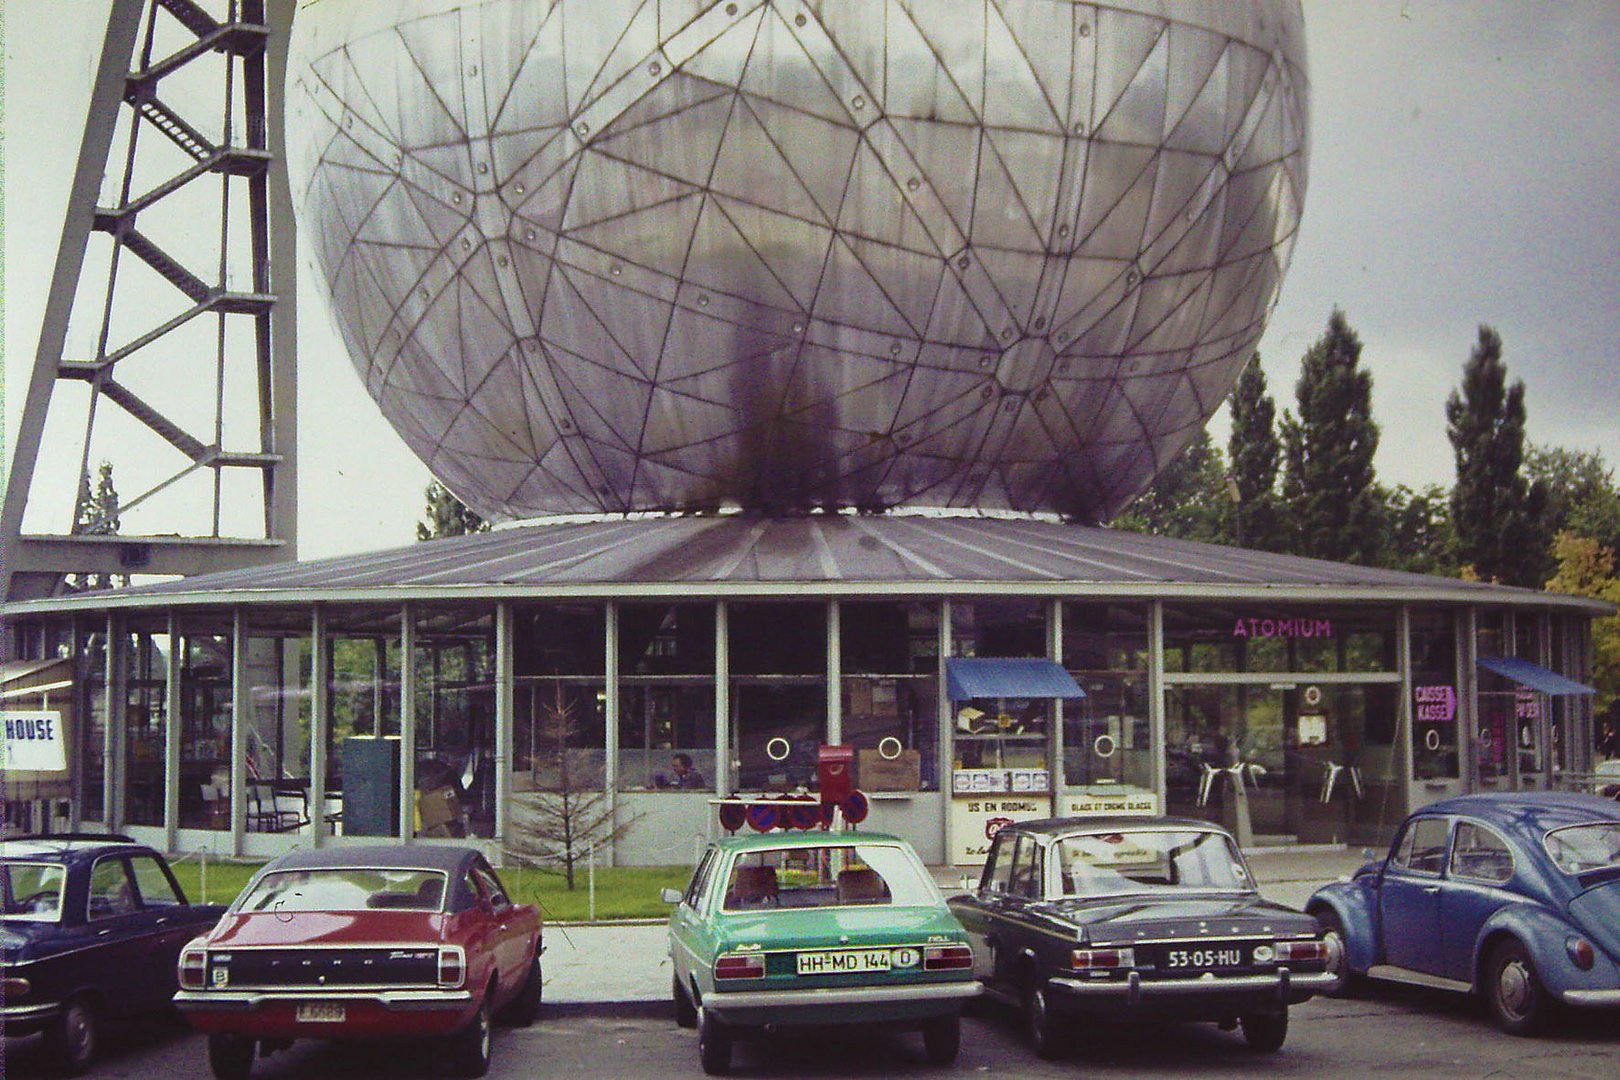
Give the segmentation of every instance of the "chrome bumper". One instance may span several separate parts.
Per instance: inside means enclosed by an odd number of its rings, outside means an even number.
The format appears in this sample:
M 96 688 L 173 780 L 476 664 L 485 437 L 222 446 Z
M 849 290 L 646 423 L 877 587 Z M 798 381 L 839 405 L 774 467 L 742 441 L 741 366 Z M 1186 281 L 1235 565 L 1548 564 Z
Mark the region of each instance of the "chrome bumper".
M 1563 991 L 1560 996 L 1564 1003 L 1574 1006 L 1599 1007 L 1620 1006 L 1620 989 L 1573 989 Z
M 735 1010 L 773 1007 L 787 1005 L 813 1007 L 819 1006 L 876 1005 L 925 1001 L 955 1001 L 971 999 L 981 994 L 984 988 L 977 980 L 971 981 L 900 986 L 714 992 L 704 997 L 704 1003 L 719 1013 Z
M 1335 986 L 1336 978 L 1328 972 L 1295 974 L 1285 968 L 1266 974 L 1221 977 L 1208 975 L 1184 979 L 1142 980 L 1139 973 L 1132 971 L 1125 981 L 1089 981 L 1070 978 L 1052 978 L 1048 985 L 1063 993 L 1086 999 L 1119 999 L 1130 1005 L 1145 999 L 1227 993 L 1271 993 L 1283 998 L 1301 991 L 1311 995 Z
M 58 1001 L 32 1005 L 11 1005 L 0 1007 L 0 1019 L 7 1023 L 12 1023 L 49 1017 L 60 1011 L 63 1005 Z
M 172 1001 L 180 1011 L 205 1011 L 250 1012 L 271 1005 L 311 1002 L 373 1004 L 390 1011 L 437 1011 L 463 1008 L 473 1000 L 469 990 L 334 990 L 310 990 L 264 991 L 232 990 L 178 991 Z

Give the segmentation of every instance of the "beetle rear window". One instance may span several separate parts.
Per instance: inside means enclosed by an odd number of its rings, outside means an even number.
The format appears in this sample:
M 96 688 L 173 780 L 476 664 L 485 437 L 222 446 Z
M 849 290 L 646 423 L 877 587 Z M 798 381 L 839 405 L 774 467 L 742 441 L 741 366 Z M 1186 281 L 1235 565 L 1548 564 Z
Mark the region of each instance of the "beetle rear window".
M 1550 832 L 1544 839 L 1544 846 L 1555 864 L 1566 873 L 1581 874 L 1593 871 L 1620 868 L 1620 823 L 1608 822 L 1568 827 Z
M 733 863 L 722 901 L 727 911 L 784 908 L 811 908 L 862 905 L 922 906 L 942 903 L 939 892 L 914 854 L 899 846 L 875 844 L 847 844 L 748 851 L 738 856 Z
M 238 906 L 242 913 L 390 909 L 394 910 L 439 911 L 443 904 L 446 876 L 443 872 L 411 869 L 332 868 L 273 872 L 260 879 Z
M 63 905 L 62 896 L 65 880 L 64 868 L 57 864 L 8 862 L 0 864 L 0 896 L 3 900 L 3 918 L 40 922 L 55 922 L 59 920 Z

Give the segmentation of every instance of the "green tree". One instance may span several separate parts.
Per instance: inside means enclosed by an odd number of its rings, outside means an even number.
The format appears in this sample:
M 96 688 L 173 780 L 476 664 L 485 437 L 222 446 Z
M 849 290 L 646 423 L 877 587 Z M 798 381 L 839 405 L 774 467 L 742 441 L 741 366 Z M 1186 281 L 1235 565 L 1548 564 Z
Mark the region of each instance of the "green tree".
M 1429 485 L 1415 491 L 1405 485 L 1398 485 L 1394 490 L 1383 492 L 1389 531 L 1388 566 L 1413 572 L 1449 576 L 1457 573 L 1456 539 L 1450 516 L 1450 493 L 1440 485 Z
M 1539 587 L 1552 572 L 1548 556 L 1549 536 L 1542 522 L 1547 500 L 1544 486 L 1528 482 L 1522 471 L 1526 414 L 1523 383 L 1517 379 L 1508 387 L 1500 337 L 1491 327 L 1481 325 L 1476 344 L 1464 367 L 1461 387 L 1451 393 L 1446 404 L 1448 435 L 1454 449 L 1457 479 L 1452 498 L 1452 515 L 1457 534 L 1459 559 L 1482 579 L 1526 587 Z
M 1547 493 L 1546 522 L 1551 532 L 1567 531 L 1576 536 L 1592 538 L 1609 550 L 1620 550 L 1620 488 L 1616 484 L 1614 471 L 1605 461 L 1600 451 L 1579 451 L 1533 445 L 1526 448 L 1524 470 L 1532 484 L 1540 483 Z
M 116 535 L 121 529 L 120 500 L 113 478 L 113 463 L 104 459 L 99 466 L 97 478 L 93 488 L 88 469 L 82 471 L 75 506 L 75 515 L 71 533 L 85 535 Z M 80 574 L 69 577 L 68 587 L 76 591 L 91 591 L 117 587 L 128 583 L 128 575 L 98 574 Z
M 1296 553 L 1338 561 L 1378 566 L 1383 561 L 1386 522 L 1373 462 L 1380 434 L 1371 412 L 1372 375 L 1360 366 L 1362 344 L 1339 309 L 1333 310 L 1323 336 L 1306 351 L 1296 389 L 1298 418 L 1286 412 L 1280 424 L 1285 456 L 1283 497 L 1296 531 Z
M 1579 537 L 1566 531 L 1558 533 L 1551 546 L 1557 570 L 1546 583 L 1547 590 L 1603 600 L 1620 605 L 1620 577 L 1616 577 L 1616 552 L 1587 537 Z M 1591 627 L 1593 654 L 1593 685 L 1599 691 L 1594 704 L 1596 712 L 1601 714 L 1611 707 L 1620 693 L 1620 614 L 1593 620 Z
M 1276 409 L 1274 400 L 1268 394 L 1265 376 L 1257 353 L 1241 373 L 1230 401 L 1232 428 L 1228 443 L 1231 476 L 1236 498 L 1234 510 L 1234 539 L 1238 546 L 1283 553 L 1290 547 L 1277 487 L 1282 448 L 1275 429 Z
M 465 505 L 446 487 L 435 478 L 426 489 L 425 520 L 417 523 L 417 539 L 420 541 L 487 531 L 491 528 L 491 524 Z
M 1231 504 L 1222 454 L 1206 430 L 1201 430 L 1193 441 L 1157 476 L 1153 482 L 1112 524 L 1126 530 L 1207 542 L 1226 542 L 1230 539 Z

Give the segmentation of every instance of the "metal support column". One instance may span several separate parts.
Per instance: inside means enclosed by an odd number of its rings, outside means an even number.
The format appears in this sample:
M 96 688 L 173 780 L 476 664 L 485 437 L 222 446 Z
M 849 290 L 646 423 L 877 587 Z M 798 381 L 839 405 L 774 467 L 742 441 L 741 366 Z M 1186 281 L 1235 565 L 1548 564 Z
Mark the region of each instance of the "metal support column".
M 408 602 L 401 607 L 400 651 L 401 655 L 400 681 L 399 802 L 399 835 L 402 842 L 410 843 L 415 834 L 416 708 L 418 688 L 415 660 L 416 632 L 413 607 Z
M 1071 707 L 1084 707 L 1056 698 L 1052 706 L 1052 730 L 1049 736 L 1047 761 L 1050 779 L 1050 808 L 1053 815 L 1061 814 L 1065 776 L 1065 744 L 1064 740 L 1065 710 Z M 1047 638 L 1046 645 L 1048 658 L 1061 666 L 1063 655 L 1062 601 L 1052 600 L 1047 603 Z
M 245 608 L 238 607 L 233 610 L 231 695 L 232 707 L 230 738 L 230 815 L 231 849 L 236 856 L 243 855 L 243 841 L 247 820 L 247 757 L 249 726 L 254 722 L 248 684 L 247 623 Z
M 729 645 L 729 608 L 726 601 L 718 600 L 715 611 L 715 723 L 714 734 L 716 750 L 715 786 L 717 796 L 724 797 L 735 792 L 730 738 L 731 712 Z
M 826 742 L 831 745 L 841 745 L 843 741 L 842 732 L 842 694 L 841 643 L 841 608 L 839 600 L 829 600 L 827 604 L 826 665 L 827 690 L 826 697 Z
M 128 699 L 128 651 L 124 614 L 115 610 L 108 613 L 106 626 L 103 797 L 103 819 L 111 831 L 120 831 L 125 824 L 123 798 L 125 789 L 126 743 L 125 733 Z
M 939 826 L 943 849 L 948 863 L 952 849 L 951 824 L 951 806 L 954 795 L 954 776 L 953 769 L 954 739 L 953 708 L 947 694 L 946 660 L 953 654 L 952 602 L 943 598 L 940 603 L 938 626 L 938 653 L 936 675 L 938 691 L 936 766 L 939 789 L 941 793 Z
M 311 654 L 309 780 L 309 810 L 313 846 L 319 847 L 327 835 L 328 817 L 326 806 L 330 717 L 330 684 L 331 662 L 330 644 L 327 639 L 327 616 L 321 605 L 317 604 L 312 607 L 311 626 Z
M 618 779 L 619 768 L 618 749 L 619 718 L 620 714 L 618 624 L 619 608 L 617 602 L 609 601 L 605 607 L 604 630 L 605 634 L 604 697 L 604 747 L 603 788 L 611 830 L 616 830 L 619 824 Z M 617 865 L 617 841 L 609 841 L 608 865 Z
M 1162 601 L 1154 600 L 1150 602 L 1148 629 L 1149 660 L 1148 671 L 1148 701 L 1152 783 L 1161 813 L 1168 813 L 1167 766 L 1167 728 L 1165 702 L 1163 606 Z
M 494 839 L 497 850 L 503 849 L 509 841 L 513 754 L 515 697 L 513 608 L 510 602 L 502 601 L 496 606 L 495 707 L 495 753 L 493 765 L 495 786 Z
M 168 653 L 165 667 L 164 764 L 164 786 L 163 815 L 166 851 L 173 852 L 177 849 L 179 821 L 183 719 L 181 694 L 182 664 L 184 645 L 180 637 L 178 619 L 171 610 L 167 618 Z

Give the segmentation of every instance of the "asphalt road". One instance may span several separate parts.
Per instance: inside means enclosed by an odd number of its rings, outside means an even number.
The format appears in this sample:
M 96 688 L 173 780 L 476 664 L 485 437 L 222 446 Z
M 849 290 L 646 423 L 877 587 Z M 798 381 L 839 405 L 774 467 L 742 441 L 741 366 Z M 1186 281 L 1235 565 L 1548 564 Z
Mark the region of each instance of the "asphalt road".
M 1489 1026 L 1478 1007 L 1460 997 L 1391 986 L 1352 1001 L 1315 1000 L 1293 1010 L 1289 1043 L 1275 1055 L 1249 1052 L 1240 1036 L 1205 1025 L 1107 1028 L 1096 1046 L 1081 1049 L 1065 1061 L 1045 1063 L 1026 1050 L 1011 1012 L 989 1005 L 964 1022 L 962 1052 L 954 1071 L 933 1070 L 923 1060 L 918 1035 L 870 1029 L 842 1029 L 785 1035 L 738 1046 L 733 1074 L 746 1077 L 924 1077 L 949 1075 L 1038 1077 L 1421 1076 L 1426 1080 L 1454 1077 L 1590 1078 L 1620 1074 L 1620 1024 L 1613 1012 L 1565 1016 L 1546 1037 L 1531 1040 L 1504 1036 Z M 493 1078 L 700 1077 L 695 1034 L 675 1027 L 664 1004 L 549 1006 L 532 1029 L 497 1029 Z M 306 1080 L 358 1080 L 444 1076 L 443 1064 L 432 1044 L 405 1042 L 347 1046 L 302 1043 L 257 1063 L 254 1077 Z M 208 1077 L 204 1040 L 173 1021 L 116 1032 L 94 1077 Z M 7 1041 L 3 1075 L 20 1079 L 49 1075 L 36 1038 Z

